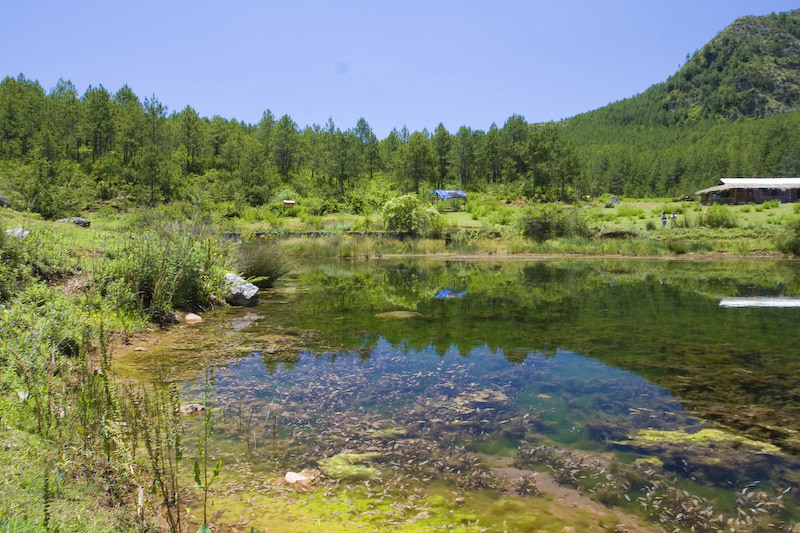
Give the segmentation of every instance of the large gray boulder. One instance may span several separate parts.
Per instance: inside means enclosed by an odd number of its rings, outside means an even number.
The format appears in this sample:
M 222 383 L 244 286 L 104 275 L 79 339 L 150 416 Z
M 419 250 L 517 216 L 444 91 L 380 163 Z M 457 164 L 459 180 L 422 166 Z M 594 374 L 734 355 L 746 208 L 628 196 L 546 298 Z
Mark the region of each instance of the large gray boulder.
M 80 217 L 69 217 L 67 218 L 60 219 L 55 222 L 70 222 L 78 226 L 86 228 L 90 227 L 90 220 Z
M 232 273 L 225 274 L 226 300 L 230 305 L 239 306 L 254 306 L 258 304 L 258 299 L 259 291 L 258 287 L 237 275 Z
M 1 195 L 0 196 L 0 207 L 7 207 L 7 201 L 5 197 Z

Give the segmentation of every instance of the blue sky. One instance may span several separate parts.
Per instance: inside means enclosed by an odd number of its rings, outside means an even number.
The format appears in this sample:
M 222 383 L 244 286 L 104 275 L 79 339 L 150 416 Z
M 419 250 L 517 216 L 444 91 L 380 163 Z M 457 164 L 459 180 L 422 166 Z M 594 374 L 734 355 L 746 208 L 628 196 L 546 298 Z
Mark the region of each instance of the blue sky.
M 431 130 L 441 121 L 452 132 L 463 124 L 484 130 L 494 121 L 500 126 L 511 113 L 520 113 L 533 123 L 565 118 L 635 94 L 668 77 L 684 62 L 686 54 L 695 51 L 738 17 L 792 10 L 800 6 L 784 0 L 708 0 L 652 2 L 646 0 L 472 1 L 309 1 L 151 2 L 0 0 L 0 76 L 24 74 L 49 90 L 60 77 L 71 80 L 82 94 L 90 84 L 102 84 L 113 93 L 126 82 L 141 97 L 154 94 L 174 112 L 190 104 L 203 116 L 219 115 L 255 123 L 267 107 L 277 116 L 287 113 L 301 126 L 333 118 L 338 127 L 349 128 L 363 115 L 381 139 L 394 127 Z

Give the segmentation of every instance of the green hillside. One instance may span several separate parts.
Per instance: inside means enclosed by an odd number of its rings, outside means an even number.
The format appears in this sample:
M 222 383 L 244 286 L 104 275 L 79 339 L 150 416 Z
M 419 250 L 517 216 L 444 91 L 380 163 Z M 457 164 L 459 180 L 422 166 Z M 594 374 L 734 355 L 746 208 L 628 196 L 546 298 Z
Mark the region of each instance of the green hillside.
M 800 9 L 790 13 L 773 14 L 760 17 L 744 17 L 735 21 L 693 55 L 676 73 L 664 82 L 652 86 L 641 94 L 576 117 L 580 120 L 598 121 L 611 124 L 672 125 L 720 117 L 735 120 L 741 116 L 764 117 L 800 109 Z
M 670 79 L 651 87 L 641 94 L 566 120 L 568 136 L 577 148 L 582 165 L 581 182 L 585 189 L 596 192 L 608 191 L 632 195 L 686 194 L 714 183 L 721 176 L 800 176 L 800 45 L 800 9 L 793 12 L 738 19 L 697 52 Z

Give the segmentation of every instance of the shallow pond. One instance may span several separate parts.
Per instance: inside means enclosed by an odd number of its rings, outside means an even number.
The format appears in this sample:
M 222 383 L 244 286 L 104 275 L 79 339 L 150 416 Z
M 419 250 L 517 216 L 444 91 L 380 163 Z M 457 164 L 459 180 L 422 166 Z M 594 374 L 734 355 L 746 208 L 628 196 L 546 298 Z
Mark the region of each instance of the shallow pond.
M 800 480 L 800 348 L 796 334 L 800 313 L 800 265 L 787 261 L 681 261 L 567 260 L 527 262 L 385 261 L 362 263 L 329 262 L 303 265 L 277 288 L 263 293 L 260 307 L 213 314 L 202 325 L 175 327 L 152 351 L 127 353 L 117 360 L 123 372 L 179 378 L 185 401 L 198 401 L 212 384 L 202 378 L 204 368 L 213 368 L 214 454 L 223 458 L 224 472 L 216 490 L 217 522 L 234 530 L 248 525 L 268 530 L 379 530 L 560 531 L 569 526 L 581 530 L 789 530 L 798 515 L 797 485 Z M 284 473 L 305 470 L 310 482 L 287 484 Z M 188 420 L 189 431 L 196 430 L 200 420 Z

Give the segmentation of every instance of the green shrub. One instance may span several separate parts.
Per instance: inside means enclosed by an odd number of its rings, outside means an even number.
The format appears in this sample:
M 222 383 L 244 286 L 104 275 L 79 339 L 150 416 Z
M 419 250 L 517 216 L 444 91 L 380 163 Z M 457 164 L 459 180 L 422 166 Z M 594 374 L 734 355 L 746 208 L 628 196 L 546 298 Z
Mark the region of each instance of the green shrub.
M 553 203 L 535 205 L 526 209 L 517 221 L 517 226 L 521 234 L 541 242 L 556 237 L 588 236 L 590 231 L 583 215 L 578 209 L 565 207 L 561 204 Z
M 692 227 L 693 223 L 693 218 L 690 213 L 686 215 L 675 219 L 670 221 L 670 225 L 675 228 L 688 228 Z
M 780 203 L 779 200 L 775 199 L 774 200 L 764 201 L 762 205 L 764 209 L 771 209 L 779 207 Z
M 689 244 L 684 240 L 678 239 L 674 239 L 667 242 L 667 249 L 671 252 L 675 254 L 686 254 L 689 250 Z
M 800 202 L 793 204 L 793 212 L 796 214 L 800 214 Z
M 240 246 L 238 250 L 238 269 L 247 280 L 262 288 L 272 287 L 276 281 L 290 270 L 289 263 L 281 249 L 269 241 L 262 241 L 258 242 L 254 241 Z
M 487 219 L 490 224 L 499 225 L 508 225 L 512 220 L 512 209 L 502 208 L 492 212 L 488 215 Z
M 388 200 L 384 205 L 382 214 L 385 228 L 390 231 L 395 231 L 418 235 L 430 236 L 437 235 L 443 230 L 444 226 L 443 218 L 437 210 L 430 206 L 423 204 L 415 194 L 408 194 Z
M 782 252 L 800 256 L 800 218 L 794 218 L 785 224 L 776 237 L 775 242 L 777 249 Z
M 726 205 L 713 205 L 709 207 L 707 212 L 702 214 L 698 218 L 698 225 L 714 228 L 723 228 L 721 227 L 732 228 L 737 226 L 737 218 L 734 212 L 732 212 Z
M 647 220 L 645 224 L 645 229 L 649 231 L 652 231 L 656 229 L 656 223 L 652 220 Z

